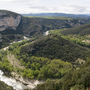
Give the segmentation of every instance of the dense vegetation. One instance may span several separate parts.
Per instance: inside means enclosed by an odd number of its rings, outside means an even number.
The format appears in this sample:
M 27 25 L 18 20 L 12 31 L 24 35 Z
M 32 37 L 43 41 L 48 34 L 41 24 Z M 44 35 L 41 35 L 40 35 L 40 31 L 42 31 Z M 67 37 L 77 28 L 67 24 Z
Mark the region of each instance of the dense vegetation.
M 81 65 L 80 69 L 74 70 L 69 71 L 61 80 L 53 80 L 52 82 L 52 80 L 48 82 L 47 82 L 44 84 L 38 85 L 36 90 L 90 90 L 90 57 L 85 64 Z
M 55 30 L 51 30 L 49 31 L 49 34 L 58 35 L 67 40 L 71 41 L 84 47 L 90 48 L 90 36 L 88 34 L 85 34 L 85 35 L 79 35 L 79 32 L 77 34 L 66 34 L 66 35 L 63 35 L 62 32 L 69 30 L 69 29 L 66 28 L 63 28 L 63 29 L 55 29 Z M 82 28 L 83 32 L 86 29 Z M 86 25 L 83 25 L 83 26 L 87 26 L 87 24 Z M 74 27 L 75 29 L 76 27 Z M 79 26 L 80 27 L 80 26 Z M 82 26 L 81 26 L 82 27 Z M 73 29 L 73 28 L 72 28 Z
M 14 41 L 18 41 L 23 39 L 23 36 L 18 34 L 14 35 L 16 34 L 9 34 L 5 35 L 2 35 L 2 39 L 1 37 L 2 41 L 0 44 L 0 48 L 2 48 L 8 46 L 9 44 L 10 43 Z
M 33 78 L 40 79 L 44 79 L 51 78 L 55 79 L 56 78 L 60 78 L 64 76 L 67 72 L 73 69 L 71 64 L 70 64 L 71 62 L 74 63 L 78 58 L 85 59 L 89 56 L 89 50 L 78 45 L 62 38 L 60 36 L 54 35 L 49 35 L 51 36 L 47 36 L 45 39 L 41 40 L 37 40 L 33 42 L 33 40 L 31 40 L 28 42 L 24 42 L 24 41 L 20 43 L 15 43 L 11 45 L 10 44 L 9 50 L 11 53 L 15 55 L 18 60 L 20 60 L 20 61 L 25 67 L 25 69 L 23 70 L 21 70 L 23 77 L 25 77 L 31 79 L 35 79 Z M 68 61 L 68 62 L 64 62 L 60 60 Z M 68 63 L 69 61 L 70 63 Z
M 66 30 L 67 31 L 69 29 L 65 28 L 63 29 L 59 29 L 51 30 L 50 29 L 49 34 L 58 35 L 67 40 L 71 41 L 84 47 L 90 48 L 90 36 L 88 34 L 81 36 L 83 35 L 75 34 L 70 34 L 64 35 L 60 32 L 62 32 Z M 84 30 L 84 28 L 81 29 Z
M 38 85 L 36 90 L 90 90 L 90 81 L 89 83 L 90 79 L 90 58 L 88 58 L 85 64 L 81 65 L 80 68 L 69 71 L 61 80 L 55 80 L 47 82 L 44 84 Z M 86 31 L 86 32 L 85 34 L 89 34 L 89 28 L 87 26 L 90 26 L 88 25 L 85 25 L 77 27 L 79 29 L 77 30 L 76 27 L 75 28 L 71 28 L 70 30 L 73 30 L 71 33 L 70 32 L 68 33 L 68 31 L 70 29 L 64 29 L 62 30 L 63 29 L 58 30 L 50 31 L 50 33 L 55 35 L 59 35 L 64 38 L 68 40 L 72 41 L 82 46 L 90 48 L 89 39 L 90 41 L 89 35 L 85 35 L 84 34 L 84 33 L 82 34 L 83 36 L 81 36 L 80 31 L 83 30 L 81 31 Z M 78 32 L 78 33 L 73 34 L 75 33 L 73 33 L 74 31 L 75 30 L 79 31 Z M 64 34 L 64 32 L 68 34 L 67 35 L 66 34 L 64 35 L 61 34 L 61 30 L 63 33 Z M 88 28 L 88 31 L 88 32 L 87 32 L 86 28 Z M 70 33 L 71 35 L 68 35 Z
M 19 30 L 21 33 L 30 35 L 30 36 L 37 36 L 43 34 L 43 32 L 47 31 L 48 30 L 56 29 L 56 28 L 59 29 L 59 28 L 63 28 L 63 27 L 69 28 L 72 27 L 77 24 L 76 23 L 78 23 L 78 20 L 77 19 L 70 20 L 70 23 L 69 23 L 69 20 L 66 19 L 47 19 L 47 18 L 34 18 L 32 17 L 32 18 L 28 18 L 28 17 L 22 17 L 22 21 L 18 27 L 16 31 L 18 33 Z M 71 24 L 70 23 L 74 23 L 74 25 L 73 26 L 71 26 Z M 81 21 L 80 24 L 84 24 Z M 20 30 L 22 30 L 21 32 Z M 27 28 L 27 29 L 26 29 Z
M 64 61 L 73 62 L 79 58 L 84 59 L 86 59 L 89 53 L 89 49 L 88 51 L 87 49 L 80 46 L 76 44 L 64 39 L 59 36 L 56 35 L 56 36 L 51 35 L 47 37 L 47 38 L 40 41 L 36 42 L 35 43 L 26 45 L 21 47 L 20 52 L 23 56 L 24 55 L 27 53 L 30 57 L 30 55 L 33 56 L 33 55 L 39 57 L 43 57 L 52 59 L 56 58 L 54 59 L 60 59 Z
M 0 69 L 4 71 L 4 72 L 8 72 L 8 74 L 11 74 L 9 72 L 13 71 L 14 69 L 8 60 L 6 56 L 7 56 L 7 51 L 0 50 Z
M 68 29 L 68 28 L 64 28 L 64 29 L 55 29 L 55 30 L 51 30 L 51 31 L 49 31 L 50 34 L 58 35 L 61 36 L 61 37 L 71 41 L 82 46 L 84 46 L 90 48 L 90 43 L 89 44 L 90 36 L 89 36 L 89 27 L 88 26 L 89 26 L 89 24 L 86 24 L 86 25 L 81 25 L 82 26 L 74 27 L 74 28 Z M 85 33 L 83 33 L 83 35 L 80 34 L 83 30 Z M 68 32 L 70 29 L 71 33 L 69 34 L 69 32 Z M 88 33 L 87 30 L 85 28 L 87 28 L 88 29 Z M 73 32 L 77 32 L 77 33 L 73 33 Z M 78 28 L 78 30 L 76 28 Z M 65 33 L 67 33 L 66 35 Z M 64 33 L 64 32 L 66 32 Z M 85 33 L 86 33 L 86 34 Z M 85 35 L 84 34 L 85 34 Z
M 61 33 L 65 35 L 72 34 L 85 35 L 89 35 L 90 33 L 90 23 L 88 24 L 83 25 L 76 27 L 75 27 L 61 31 Z
M 25 77 L 31 79 L 37 78 L 38 79 L 56 78 L 60 78 L 66 74 L 66 72 L 70 71 L 70 69 L 71 71 L 73 67 L 72 66 L 70 63 L 62 61 L 59 59 L 52 59 L 41 57 L 36 57 L 27 53 L 24 53 L 24 54 L 20 52 L 20 51 L 23 46 L 27 46 L 28 44 L 29 43 L 24 43 L 24 41 L 20 43 L 16 43 L 12 44 L 9 48 L 9 51 L 17 57 L 15 58 L 18 58 L 22 64 L 23 65 L 24 65 L 26 69 L 20 71 L 24 74 L 22 74 L 24 78 Z M 30 43 L 32 43 L 31 41 Z

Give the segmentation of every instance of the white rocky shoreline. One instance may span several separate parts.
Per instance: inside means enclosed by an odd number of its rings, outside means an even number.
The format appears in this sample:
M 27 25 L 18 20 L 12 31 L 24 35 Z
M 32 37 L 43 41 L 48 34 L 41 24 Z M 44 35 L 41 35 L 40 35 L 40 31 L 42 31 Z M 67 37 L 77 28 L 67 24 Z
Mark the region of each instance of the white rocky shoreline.
M 30 89 L 31 90 L 35 88 L 37 88 L 35 87 L 39 84 L 45 83 L 45 81 L 33 80 L 24 79 L 23 77 L 19 77 L 19 78 L 16 77 L 12 78 L 14 77 L 9 77 L 5 76 L 3 71 L 1 69 L 0 72 L 0 81 L 2 81 L 8 85 L 8 86 L 12 86 L 14 88 L 12 89 L 19 90 Z

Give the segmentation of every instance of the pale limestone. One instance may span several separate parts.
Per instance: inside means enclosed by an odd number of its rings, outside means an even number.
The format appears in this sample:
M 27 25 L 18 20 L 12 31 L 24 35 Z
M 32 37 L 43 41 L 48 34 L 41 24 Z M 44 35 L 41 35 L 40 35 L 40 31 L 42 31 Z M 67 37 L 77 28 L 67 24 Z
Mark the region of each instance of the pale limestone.
M 0 18 L 0 31 L 3 31 L 7 29 L 12 29 L 16 30 L 16 29 L 20 23 L 21 21 L 21 16 L 19 14 L 16 18 L 12 17 L 13 16 Z M 1 15 L 1 14 L 0 13 L 0 15 Z

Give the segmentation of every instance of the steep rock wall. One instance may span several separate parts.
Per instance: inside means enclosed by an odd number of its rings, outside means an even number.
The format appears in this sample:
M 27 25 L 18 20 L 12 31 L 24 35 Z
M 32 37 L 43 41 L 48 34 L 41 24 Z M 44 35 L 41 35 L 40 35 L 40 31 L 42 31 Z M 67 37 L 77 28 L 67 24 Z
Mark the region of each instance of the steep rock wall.
M 0 31 L 3 31 L 7 29 L 12 29 L 16 30 L 17 26 L 20 24 L 21 20 L 21 16 L 19 15 L 15 16 L 17 17 L 15 18 L 12 16 L 7 16 L 6 13 L 0 12 Z

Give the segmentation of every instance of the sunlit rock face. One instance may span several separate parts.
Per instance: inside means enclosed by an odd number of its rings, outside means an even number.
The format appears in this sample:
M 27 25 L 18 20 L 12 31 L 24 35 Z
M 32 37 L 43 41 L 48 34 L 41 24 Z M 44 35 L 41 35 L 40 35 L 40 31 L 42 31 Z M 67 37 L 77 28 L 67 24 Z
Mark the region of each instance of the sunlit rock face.
M 20 24 L 21 20 L 21 16 L 19 15 L 18 15 L 15 17 L 11 16 L 7 16 L 7 14 L 3 12 L 0 12 L 0 31 L 3 31 L 7 29 L 11 29 L 16 30 L 17 26 Z

